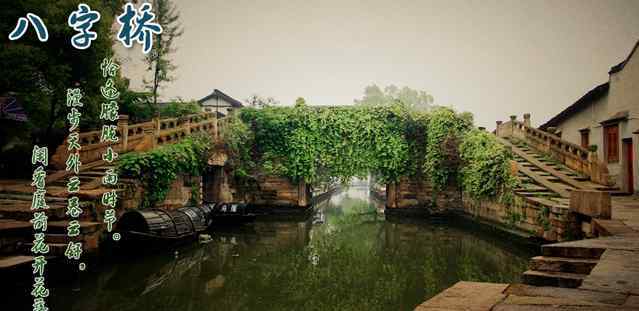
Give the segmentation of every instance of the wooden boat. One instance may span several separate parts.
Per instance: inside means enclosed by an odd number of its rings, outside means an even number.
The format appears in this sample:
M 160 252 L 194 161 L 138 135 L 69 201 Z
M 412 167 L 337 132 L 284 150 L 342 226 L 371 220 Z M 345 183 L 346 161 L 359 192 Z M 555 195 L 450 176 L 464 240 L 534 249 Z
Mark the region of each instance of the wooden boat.
M 201 207 L 191 206 L 184 207 L 176 210 L 148 209 L 126 211 L 118 221 L 118 230 L 122 235 L 123 245 L 132 247 L 145 246 L 153 247 L 193 240 L 197 239 L 200 233 L 205 231 L 213 225 L 234 225 L 246 223 L 255 220 L 256 214 L 248 213 L 246 204 L 230 203 L 205 203 Z
M 118 221 L 118 231 L 121 231 L 124 244 L 138 244 L 142 242 L 160 243 L 165 242 L 177 242 L 185 240 L 196 239 L 199 233 L 206 230 L 212 224 L 211 211 L 210 207 L 201 208 L 193 206 L 172 210 L 150 209 L 126 211 Z

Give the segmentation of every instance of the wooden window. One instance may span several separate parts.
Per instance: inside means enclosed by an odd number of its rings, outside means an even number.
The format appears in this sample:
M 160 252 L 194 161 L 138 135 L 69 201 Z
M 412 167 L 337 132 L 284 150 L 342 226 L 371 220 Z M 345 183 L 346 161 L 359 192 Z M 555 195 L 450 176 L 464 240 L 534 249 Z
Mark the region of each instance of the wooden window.
M 589 131 L 585 130 L 584 130 L 580 132 L 581 136 L 581 146 L 585 148 L 588 148 L 590 143 L 589 142 Z
M 604 127 L 604 140 L 606 148 L 606 159 L 608 163 L 615 163 L 619 162 L 619 129 L 618 125 L 612 125 Z

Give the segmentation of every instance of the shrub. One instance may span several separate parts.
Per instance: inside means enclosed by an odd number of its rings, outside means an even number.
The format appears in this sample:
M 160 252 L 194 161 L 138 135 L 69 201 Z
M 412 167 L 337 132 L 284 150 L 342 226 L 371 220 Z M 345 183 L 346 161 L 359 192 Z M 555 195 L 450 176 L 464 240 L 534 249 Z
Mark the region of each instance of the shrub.
M 210 137 L 206 135 L 193 135 L 175 144 L 163 146 L 147 152 L 137 153 L 129 153 L 122 156 L 118 163 L 118 170 L 120 176 L 141 180 L 144 186 L 146 191 L 144 198 L 143 207 L 152 207 L 157 203 L 165 199 L 171 183 L 174 182 L 179 174 L 186 174 L 194 176 L 200 176 L 207 164 L 211 149 L 212 143 Z
M 510 195 L 517 183 L 515 176 L 513 176 L 510 162 L 512 159 L 512 153 L 492 135 L 486 132 L 478 130 L 471 130 L 464 135 L 459 150 L 462 163 L 459 171 L 461 184 L 463 191 L 468 194 L 474 199 L 479 199 L 496 196 L 505 199 Z

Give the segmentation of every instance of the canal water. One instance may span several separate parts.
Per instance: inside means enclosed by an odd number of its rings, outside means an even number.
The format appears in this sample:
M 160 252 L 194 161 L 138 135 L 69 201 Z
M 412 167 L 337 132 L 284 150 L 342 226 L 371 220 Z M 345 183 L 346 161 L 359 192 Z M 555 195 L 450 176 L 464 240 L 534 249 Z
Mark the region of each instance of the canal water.
M 85 272 L 70 284 L 51 288 L 50 310 L 112 311 L 147 310 L 409 310 L 460 280 L 491 282 L 517 282 L 531 255 L 531 250 L 503 237 L 498 237 L 457 220 L 433 219 L 426 221 L 397 222 L 386 220 L 379 203 L 369 197 L 368 187 L 352 186 L 319 204 L 311 217 L 263 219 L 240 227 L 220 228 L 212 232 L 213 241 L 207 244 L 198 244 L 144 256 L 130 256 Z

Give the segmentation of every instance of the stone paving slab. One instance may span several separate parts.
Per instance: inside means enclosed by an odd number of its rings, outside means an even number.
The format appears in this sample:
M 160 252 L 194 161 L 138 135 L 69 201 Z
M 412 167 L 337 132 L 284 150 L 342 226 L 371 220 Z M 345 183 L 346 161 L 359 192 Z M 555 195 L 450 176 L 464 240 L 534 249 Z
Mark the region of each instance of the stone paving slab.
M 478 311 L 491 310 L 492 307 L 505 298 L 504 289 L 505 291 L 510 284 L 501 284 L 473 282 L 460 281 L 453 286 L 447 289 L 419 306 L 414 310 L 419 311 L 450 310 L 460 311 L 458 310 Z
M 612 218 L 623 221 L 627 226 L 631 227 L 634 231 L 639 231 L 639 197 L 635 196 L 627 196 L 623 197 L 612 197 Z
M 569 311 L 635 311 L 638 310 L 632 307 L 614 306 L 575 306 L 553 305 L 508 305 L 500 304 L 491 309 L 493 311 L 544 311 L 548 310 Z
M 632 251 L 613 249 L 607 249 L 600 259 L 599 265 L 598 263 L 587 278 L 582 283 L 581 289 L 622 293 L 635 295 L 639 295 L 639 250 Z
M 581 306 L 596 307 L 594 306 L 603 307 L 618 307 L 618 305 L 605 304 L 597 302 L 590 301 L 577 299 L 569 297 L 538 297 L 510 295 L 504 299 L 504 301 L 499 304 L 502 305 L 511 305 L 534 306 Z
M 593 239 L 589 239 L 576 241 L 564 242 L 556 243 L 548 245 L 544 245 L 544 247 L 574 247 L 585 248 L 606 249 L 629 250 L 639 250 L 639 237 L 631 236 L 613 236 L 611 237 L 606 237 Z
M 3 269 L 27 263 L 33 261 L 34 256 L 24 256 L 18 255 L 20 256 L 12 256 L 0 257 L 0 269 Z
M 627 299 L 627 295 L 611 292 L 602 292 L 579 289 L 569 288 L 545 287 L 540 287 L 521 284 L 512 284 L 505 292 L 506 294 L 511 295 L 534 297 L 567 298 L 579 301 L 584 301 L 594 303 L 604 304 L 621 305 L 625 303 Z
M 623 222 L 622 220 L 616 219 L 607 220 L 603 219 L 592 219 L 593 226 L 599 235 L 604 237 L 611 236 L 639 236 L 639 232 L 634 230 Z
M 623 306 L 626 307 L 633 307 L 639 310 L 639 296 L 635 295 L 629 295 L 627 299 Z

